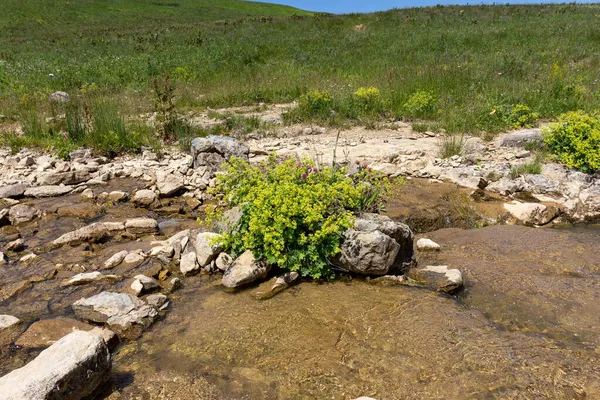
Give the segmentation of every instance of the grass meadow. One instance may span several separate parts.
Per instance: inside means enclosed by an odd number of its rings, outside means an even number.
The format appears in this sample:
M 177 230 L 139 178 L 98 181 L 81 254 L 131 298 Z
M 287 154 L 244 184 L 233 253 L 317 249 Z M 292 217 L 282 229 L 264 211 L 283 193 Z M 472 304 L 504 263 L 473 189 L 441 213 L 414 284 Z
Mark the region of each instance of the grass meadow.
M 169 100 L 174 111 L 297 101 L 301 106 L 284 118 L 287 123 L 313 121 L 329 124 L 352 123 L 370 124 L 387 119 L 413 121 L 419 130 L 444 130 L 449 133 L 491 135 L 503 130 L 534 125 L 570 110 L 592 111 L 600 108 L 600 5 L 534 5 L 443 7 L 392 10 L 373 14 L 330 15 L 309 13 L 287 7 L 230 0 L 221 2 L 217 8 L 208 1 L 176 0 L 149 2 L 138 0 L 116 0 L 109 3 L 98 0 L 4 0 L 0 5 L 0 110 L 6 121 L 21 121 L 26 138 L 4 133 L 4 143 L 17 148 L 36 134 L 43 146 L 66 140 L 68 145 L 91 144 L 109 134 L 119 143 L 120 120 L 125 131 L 132 130 L 141 139 L 122 147 L 124 152 L 152 142 L 153 130 L 146 127 L 131 126 L 130 117 L 159 109 L 152 81 L 168 75 L 173 88 Z M 87 115 L 86 140 L 65 139 L 64 130 L 77 129 L 77 125 L 51 127 L 57 116 L 46 96 L 55 91 L 67 91 L 82 107 L 77 113 Z M 97 129 L 92 126 L 94 108 L 114 122 Z

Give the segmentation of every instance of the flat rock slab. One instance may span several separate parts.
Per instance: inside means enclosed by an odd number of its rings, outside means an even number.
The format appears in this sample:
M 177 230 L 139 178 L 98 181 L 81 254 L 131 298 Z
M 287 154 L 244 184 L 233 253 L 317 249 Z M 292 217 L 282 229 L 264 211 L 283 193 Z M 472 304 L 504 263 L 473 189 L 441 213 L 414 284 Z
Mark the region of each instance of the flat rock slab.
M 7 185 L 0 188 L 0 198 L 18 198 L 22 197 L 26 190 L 30 188 L 30 184 L 14 184 L 12 185 Z
M 90 203 L 80 203 L 78 204 L 72 204 L 65 206 L 61 207 L 57 210 L 57 214 L 62 217 L 73 217 L 85 220 L 93 218 L 97 216 L 102 212 L 101 208 L 94 204 Z
M 49 186 L 42 186 L 30 188 L 25 190 L 24 196 L 29 197 L 41 198 L 46 197 L 54 197 L 61 196 L 67 194 L 71 192 L 73 188 L 72 186 L 59 186 L 51 185 Z
M 153 323 L 158 313 L 155 308 L 147 304 L 138 298 L 130 294 L 110 292 L 101 292 L 100 294 L 87 298 L 83 298 L 74 303 L 72 307 L 75 314 L 78 318 L 94 322 L 107 324 L 109 328 L 122 337 L 133 339 L 139 337 L 143 331 Z
M 53 241 L 53 245 L 60 246 L 67 244 L 72 245 L 77 245 L 86 242 L 98 242 L 110 236 L 110 232 L 106 225 L 102 223 L 94 223 L 63 235 Z
M 100 334 L 81 331 L 75 331 L 64 337 L 43 352 L 27 365 L 0 378 L 0 391 L 3 400 L 43 400 L 52 399 L 79 400 L 94 393 L 97 387 L 108 378 L 111 368 L 111 356 L 103 338 Z
M 146 234 L 152 234 L 158 232 L 158 222 L 151 218 L 137 218 L 125 221 L 125 228 L 128 233 L 139 235 Z
M 86 273 L 82 273 L 78 274 L 63 282 L 61 286 L 69 286 L 80 285 L 90 283 L 96 281 L 106 280 L 113 281 L 120 280 L 122 277 L 115 275 L 106 275 L 101 273 L 97 271 Z

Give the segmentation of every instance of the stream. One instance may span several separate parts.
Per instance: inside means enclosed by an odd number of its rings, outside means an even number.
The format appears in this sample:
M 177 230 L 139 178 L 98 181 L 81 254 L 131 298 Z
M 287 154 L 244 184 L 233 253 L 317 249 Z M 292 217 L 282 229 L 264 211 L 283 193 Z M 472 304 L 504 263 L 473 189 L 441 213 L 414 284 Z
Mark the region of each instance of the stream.
M 389 201 L 387 213 L 394 219 L 408 222 L 416 231 L 442 245 L 442 252 L 418 254 L 419 265 L 447 265 L 462 271 L 467 287 L 455 297 L 416 287 L 379 285 L 367 279 L 345 276 L 328 283 L 303 281 L 268 300 L 256 300 L 254 287 L 229 294 L 220 287 L 220 274 L 184 278 L 183 287 L 170 295 L 170 309 L 138 339 L 121 343 L 113 356 L 112 381 L 105 385 L 99 399 L 353 399 L 364 395 L 379 399 L 600 399 L 600 226 L 587 225 L 534 228 L 500 225 L 470 229 L 500 212 L 502 202 L 485 204 L 473 213 L 459 203 L 464 194 L 455 185 L 410 182 L 400 196 Z M 29 265 L 14 262 L 2 267 L 2 293 L 25 278 L 33 282 L 32 287 L 0 302 L 0 314 L 16 315 L 28 323 L 40 318 L 72 316 L 71 303 L 103 290 L 123 290 L 125 282 L 98 282 L 65 288 L 59 282 L 79 271 L 98 269 L 104 260 L 119 250 L 149 249 L 152 237 L 42 251 Z M 29 249 L 41 248 L 61 234 L 86 224 L 79 218 L 59 215 L 58 208 L 83 202 L 78 194 L 66 197 L 28 202 L 50 213 L 18 230 Z M 86 222 L 118 220 L 138 216 L 154 216 L 170 234 L 195 226 L 199 211 L 191 212 L 175 198 L 160 215 L 125 203 L 101 209 Z M 22 366 L 40 352 L 5 344 L 0 349 L 0 375 Z M 134 266 L 117 266 L 111 273 L 128 276 L 160 269 L 153 260 Z M 10 226 L 0 229 L 0 240 L 5 242 L 14 237 L 15 229 Z M 135 180 L 110 183 L 123 191 L 137 188 Z

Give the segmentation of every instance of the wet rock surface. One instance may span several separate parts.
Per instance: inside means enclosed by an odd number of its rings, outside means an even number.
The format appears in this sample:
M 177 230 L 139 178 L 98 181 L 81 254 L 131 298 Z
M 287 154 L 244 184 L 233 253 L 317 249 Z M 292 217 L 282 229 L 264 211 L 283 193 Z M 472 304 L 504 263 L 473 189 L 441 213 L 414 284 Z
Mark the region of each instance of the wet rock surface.
M 125 293 L 103 292 L 92 297 L 79 300 L 73 304 L 73 310 L 78 317 L 84 320 L 100 323 L 106 323 L 108 327 L 119 335 L 128 338 L 136 338 L 148 327 L 153 323 L 157 315 L 156 309 L 134 296 Z
M 56 398 L 74 400 L 83 398 L 94 393 L 97 387 L 109 377 L 111 366 L 111 356 L 102 336 L 95 333 L 76 331 L 64 337 L 43 352 L 27 365 L 0 378 L 0 392 L 5 400 L 18 400 L 27 399 L 31 400 Z

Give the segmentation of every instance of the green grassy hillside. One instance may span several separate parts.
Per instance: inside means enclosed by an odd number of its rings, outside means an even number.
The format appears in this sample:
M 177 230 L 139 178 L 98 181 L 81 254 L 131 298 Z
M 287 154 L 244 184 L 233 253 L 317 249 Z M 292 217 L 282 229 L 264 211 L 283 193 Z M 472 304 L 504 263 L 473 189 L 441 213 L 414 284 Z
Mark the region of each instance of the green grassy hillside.
M 421 119 L 425 129 L 443 128 L 449 132 L 492 132 L 535 123 L 536 117 L 551 119 L 566 111 L 576 109 L 591 111 L 600 108 L 600 5 L 553 5 L 442 7 L 398 10 L 364 15 L 309 15 L 286 7 L 238 1 L 220 1 L 218 8 L 207 1 L 179 0 L 102 0 L 55 1 L 49 0 L 5 0 L 0 3 L 0 17 L 3 33 L 0 37 L 0 113 L 19 119 L 30 109 L 48 115 L 47 94 L 61 89 L 81 98 L 100 97 L 115 104 L 126 115 L 153 110 L 152 78 L 168 74 L 175 86 L 175 105 L 180 109 L 291 101 L 304 98 L 305 110 L 290 117 L 297 122 L 326 114 L 331 108 L 345 120 L 368 122 L 374 118 Z M 364 113 L 364 101 L 355 94 L 360 87 L 376 87 L 380 93 Z M 320 90 L 305 98 L 305 92 Z M 269 19 L 258 15 L 277 16 Z
M 234 0 L 70 0 L 3 0 L 0 4 L 0 28 L 3 33 L 3 40 L 16 41 L 26 41 L 36 38 L 45 40 L 74 34 L 78 36 L 105 31 L 132 31 L 147 29 L 157 29 L 173 25 L 195 24 L 201 21 L 209 21 L 252 17 L 306 15 L 310 13 L 290 7 L 273 4 Z

